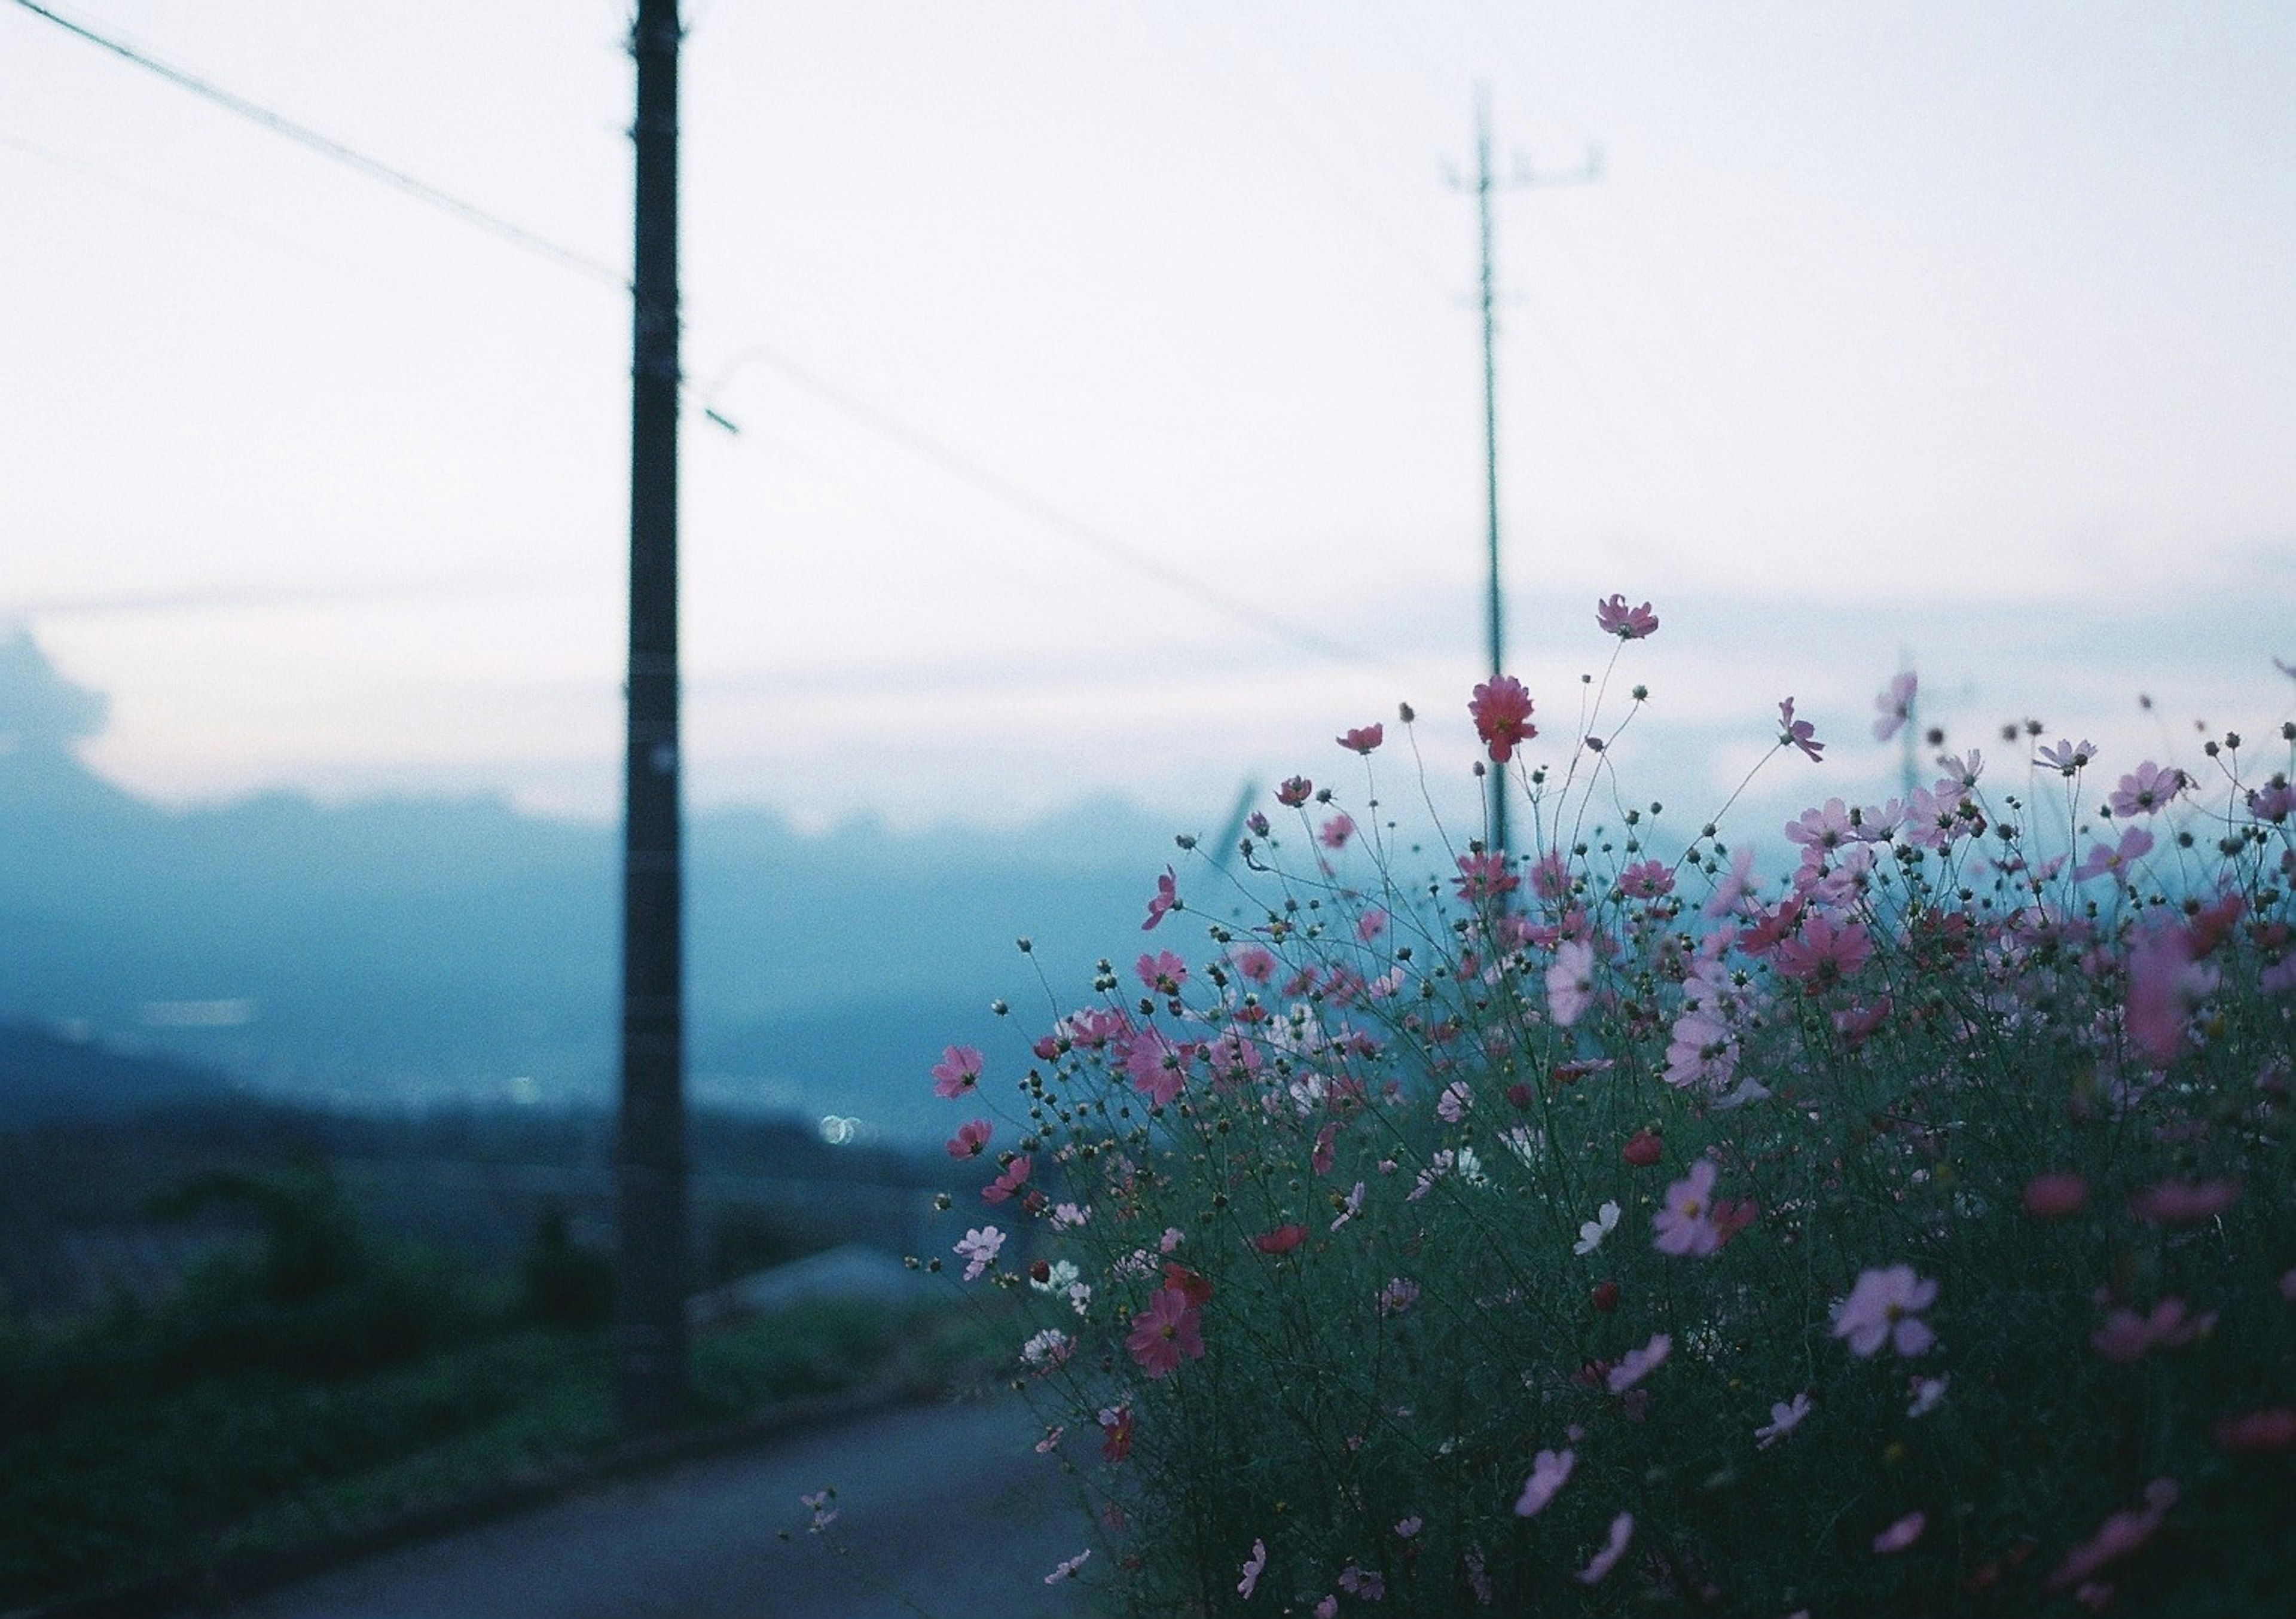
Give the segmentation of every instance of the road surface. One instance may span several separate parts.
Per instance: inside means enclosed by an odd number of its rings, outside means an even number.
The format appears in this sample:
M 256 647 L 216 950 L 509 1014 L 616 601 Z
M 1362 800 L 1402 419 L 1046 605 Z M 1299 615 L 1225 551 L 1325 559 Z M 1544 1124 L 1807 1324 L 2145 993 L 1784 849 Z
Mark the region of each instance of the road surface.
M 891 1410 L 840 1426 L 796 1434 L 745 1453 L 695 1462 L 643 1479 L 616 1483 L 524 1516 L 386 1555 L 256 1598 L 234 1611 L 244 1619 L 600 1619 L 623 1615 L 676 1615 L 684 1619 L 888 1619 L 922 1613 L 941 1619 L 1082 1619 L 1093 1611 L 1088 1590 L 1072 1582 L 1047 1587 L 1044 1576 L 1090 1543 L 1086 1518 L 1055 1460 L 1031 1449 L 1040 1431 L 1017 1398 Z M 800 1495 L 834 1484 L 840 1515 L 831 1535 L 811 1536 Z

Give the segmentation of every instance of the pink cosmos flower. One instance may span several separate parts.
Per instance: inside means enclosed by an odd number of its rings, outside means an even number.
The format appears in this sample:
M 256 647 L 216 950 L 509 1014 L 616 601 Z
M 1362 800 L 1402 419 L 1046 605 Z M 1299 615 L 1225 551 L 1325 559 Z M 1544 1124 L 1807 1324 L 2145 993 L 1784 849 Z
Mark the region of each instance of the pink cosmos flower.
M 1386 930 L 1390 919 L 1390 914 L 1385 909 L 1378 906 L 1371 906 L 1358 918 L 1355 930 L 1359 942 L 1370 943 Z
M 2057 1593 L 2085 1583 L 2107 1565 L 2138 1549 L 2150 1541 L 2181 1493 L 2174 1480 L 2162 1477 L 2147 1485 L 2144 1508 L 2120 1510 L 2108 1517 L 2090 1541 L 2073 1549 L 2046 1582 L 2046 1590 Z
M 1163 951 L 1152 956 L 1144 953 L 1136 963 L 1135 972 L 1144 986 L 1154 992 L 1169 996 L 1177 994 L 1188 980 L 1188 969 L 1183 958 L 1169 951 Z
M 1719 880 L 1701 911 L 1702 915 L 1711 920 L 1718 920 L 1738 910 L 1744 904 L 1754 887 L 1752 871 L 1755 854 L 1751 846 L 1741 846 L 1733 855 L 1730 869 Z
M 2034 1176 L 2023 1189 L 2022 1202 L 2028 1214 L 2037 1219 L 2062 1219 L 2079 1211 L 2086 1204 L 2088 1190 L 2084 1178 L 2073 1172 L 2052 1172 Z
M 989 1121 L 976 1119 L 960 1125 L 953 1137 L 946 1145 L 947 1150 L 951 1157 L 963 1159 L 980 1156 L 994 1131 Z
M 2202 1223 L 2223 1213 L 2240 1198 L 2241 1182 L 2232 1178 L 2200 1182 L 2163 1181 L 2138 1193 L 2130 1202 L 2130 1209 L 2139 1218 L 2154 1224 L 2180 1226 Z
M 1759 1448 L 1766 1449 L 1789 1435 L 1809 1413 L 1811 1404 L 1808 1393 L 1796 1394 L 1791 1402 L 1775 1402 L 1771 1408 L 1771 1422 L 1754 1430 Z
M 2072 777 L 2095 757 L 2096 750 L 2094 744 L 2086 740 L 2076 745 L 2066 740 L 2061 739 L 2054 748 L 2044 747 L 2038 750 L 2036 764 L 2058 770 L 2066 778 Z
M 1466 1081 L 1456 1081 L 1447 1086 L 1439 1098 L 1435 1108 L 1439 1116 L 1447 1123 L 1456 1124 L 1464 1119 L 1473 1105 L 1474 1092 Z
M 2213 1426 L 2213 1438 L 2219 1448 L 2234 1453 L 2269 1454 L 2296 1448 L 2296 1409 L 2277 1407 L 2255 1410 L 2221 1419 Z
M 946 1100 L 955 1100 L 975 1088 L 982 1069 L 983 1057 L 978 1049 L 968 1046 L 950 1046 L 945 1049 L 942 1060 L 931 1070 L 936 1095 Z
M 1652 605 L 1647 601 L 1636 607 L 1628 608 L 1622 593 L 1614 593 L 1606 600 L 1598 601 L 1596 612 L 1598 627 L 1602 633 L 1617 635 L 1626 641 L 1645 638 L 1656 631 L 1660 621 L 1651 609 Z
M 1662 1137 L 1652 1129 L 1644 1128 L 1637 1131 L 1622 1148 L 1621 1155 L 1625 1162 L 1635 1167 L 1647 1167 L 1654 1165 L 1659 1162 L 1663 1151 Z
M 1782 730 L 1779 746 L 1796 748 L 1813 762 L 1822 762 L 1822 756 L 1825 744 L 1814 740 L 1814 727 L 1811 723 L 1795 718 L 1795 699 L 1790 696 L 1780 703 Z
M 992 1204 L 1001 1204 L 1014 1196 L 1031 1173 L 1031 1159 L 1025 1156 L 1016 1156 L 1009 1162 L 993 1182 L 982 1190 L 983 1201 Z
M 1566 1448 L 1559 1452 L 1542 1449 L 1535 1457 L 1532 1469 L 1514 1509 L 1515 1515 L 1527 1517 L 1536 1516 L 1550 1503 L 1570 1476 L 1575 1464 L 1575 1451 Z
M 1651 860 L 1628 866 L 1620 874 L 1620 888 L 1628 897 L 1644 900 L 1654 900 L 1671 893 L 1676 884 L 1672 870 L 1662 861 Z
M 1643 1348 L 1628 1351 L 1607 1375 L 1607 1384 L 1612 1394 L 1623 1394 L 1666 1361 L 1671 1351 L 1671 1336 L 1657 1332 Z
M 1901 1552 L 1908 1549 L 1920 1540 L 1926 1527 L 1926 1513 L 1917 1510 L 1906 1515 L 1888 1526 L 1874 1538 L 1873 1547 L 1875 1553 L 1885 1555 Z
M 1711 1217 L 1717 1168 L 1711 1159 L 1702 1157 L 1693 1164 L 1686 1176 L 1669 1186 L 1661 1206 L 1652 1218 L 1657 1235 L 1652 1245 L 1660 1252 L 1677 1256 L 1705 1256 L 1717 1252 L 1721 1245 L 1721 1236 Z
M 954 1251 L 968 1262 L 964 1279 L 967 1281 L 976 1280 L 993 1265 L 1005 1239 L 1004 1234 L 994 1224 L 969 1231 L 955 1246 Z
M 2128 954 L 2128 987 L 2123 1020 L 2129 1037 L 2144 1057 L 2162 1068 L 2170 1066 L 2184 1051 L 2193 1006 L 2213 992 L 2218 977 L 2215 967 L 2198 961 L 2193 937 L 2185 927 L 2174 923 L 2150 928 L 2142 933 Z
M 1349 1193 L 1338 1202 L 1338 1213 L 1330 1223 L 1329 1230 L 1335 1232 L 1360 1214 L 1366 1183 L 1359 1180 Z
M 1606 1544 L 1576 1576 L 1581 1583 L 1590 1585 L 1598 1582 L 1608 1575 L 1624 1555 L 1634 1531 L 1635 1522 L 1632 1513 L 1622 1511 L 1615 1517 L 1610 1526 Z
M 1123 1065 L 1130 1083 L 1157 1107 L 1170 1106 L 1184 1087 L 1185 1053 L 1159 1029 L 1152 1026 L 1136 1031 L 1125 1044 Z
M 1290 1253 L 1303 1245 L 1308 1234 L 1306 1226 L 1297 1223 L 1286 1223 L 1251 1239 L 1252 1246 L 1264 1255 L 1279 1255 Z
M 1278 802 L 1288 807 L 1299 807 L 1306 802 L 1313 791 L 1313 784 L 1308 779 L 1296 775 L 1286 780 L 1275 789 Z
M 1910 1386 L 1914 1396 L 1906 1413 L 1909 1419 L 1917 1419 L 1929 1413 L 1942 1402 L 1950 1383 L 1950 1374 L 1942 1374 L 1935 1378 L 1915 1377 Z
M 1348 814 L 1341 813 L 1333 815 L 1325 821 L 1318 831 L 1318 841 L 1328 848 L 1338 850 L 1346 845 L 1356 830 L 1356 824 Z
M 2163 768 L 2148 760 L 2121 779 L 2115 791 L 2109 796 L 2108 805 L 2115 816 L 2126 819 L 2159 813 L 2191 783 L 2181 769 Z
M 1493 762 L 1503 765 L 1511 761 L 1515 747 L 1537 736 L 1538 728 L 1529 721 L 1534 704 L 1525 687 L 1512 675 L 1498 675 L 1474 687 L 1469 712 Z
M 1136 1420 L 1128 1402 L 1099 1410 L 1095 1419 L 1103 1433 L 1102 1457 L 1111 1464 L 1121 1463 L 1129 1454 Z
M 1350 1562 L 1342 1570 L 1337 1582 L 1341 1590 L 1356 1596 L 1365 1602 L 1379 1602 L 1383 1600 L 1386 1590 L 1383 1576 Z
M 1901 1263 L 1884 1268 L 1868 1268 L 1861 1272 L 1849 1296 L 1834 1305 L 1833 1336 L 1848 1339 L 1852 1353 L 1862 1358 L 1870 1357 L 1889 1343 L 1900 1356 L 1916 1357 L 1935 1345 L 1935 1334 L 1919 1316 L 1934 1302 L 1939 1289 L 1937 1281 L 1919 1278 L 1910 1265 Z
M 1383 1316 L 1395 1316 L 1406 1312 L 1415 1302 L 1421 1291 L 1417 1285 L 1406 1279 L 1396 1278 L 1384 1286 L 1378 1296 L 1378 1312 Z
M 1336 1596 L 1327 1594 L 1317 1604 L 1313 1611 L 1315 1619 L 1336 1619 L 1338 1613 L 1338 1601 Z
M 1250 1555 L 1242 1566 L 1242 1577 L 1236 1589 L 1240 1596 L 1248 1600 L 1253 1596 L 1259 1580 L 1266 1566 L 1267 1550 L 1264 1541 L 1256 1537 Z
M 1568 1027 L 1577 1022 L 1592 1001 L 1593 945 L 1580 940 L 1571 940 L 1560 944 L 1545 977 L 1550 1017 L 1558 1026 Z
M 1498 897 L 1519 888 L 1521 879 L 1509 869 L 1510 863 L 1504 854 L 1493 852 L 1462 855 L 1456 861 L 1461 876 L 1454 880 L 1458 897 L 1471 903 Z
M 2161 1300 L 2147 1317 L 2124 1307 L 2112 1310 L 2090 1339 L 2092 1348 L 2107 1361 L 2121 1364 L 2132 1363 L 2155 1347 L 2181 1348 L 2213 1329 L 2218 1317 L 2214 1311 L 2191 1316 L 2183 1299 L 2172 1296 Z
M 1374 723 L 1367 726 L 1349 729 L 1335 740 L 1342 747 L 1365 756 L 1381 746 L 1383 740 L 1383 723 Z
M 1811 914 L 1796 935 L 1777 944 L 1774 958 L 1778 971 L 1815 989 L 1826 988 L 1855 974 L 1873 955 L 1873 941 L 1863 926 L 1853 920 L 1837 923 L 1824 914 Z
M 1879 715 L 1874 723 L 1873 732 L 1876 742 L 1887 742 L 1908 722 L 1916 695 L 1918 683 L 1916 674 L 1907 671 L 1893 676 L 1888 686 L 1876 697 L 1874 705 Z
M 1176 875 L 1168 866 L 1165 872 L 1157 879 L 1156 891 L 1148 903 L 1147 916 L 1142 926 L 1143 931 L 1152 930 L 1159 925 L 1167 914 L 1180 906 L 1177 893 Z
M 2123 875 L 2133 862 L 2151 851 L 2154 846 L 2153 836 L 2143 828 L 2131 826 L 2124 830 L 2116 846 L 2108 846 L 2101 841 L 2093 842 L 2087 854 L 2074 871 L 2075 881 L 2086 881 L 2109 873 L 2118 877 Z
M 1170 1286 L 1156 1290 L 1145 1309 L 1135 1314 L 1127 1341 L 1128 1351 L 1152 1379 L 1160 1379 L 1178 1369 L 1182 1360 L 1201 1358 L 1206 1352 L 1201 1335 L 1201 1313 L 1184 1290 Z
M 1240 975 L 1250 982 L 1265 985 L 1273 977 L 1278 964 L 1274 955 L 1259 945 L 1242 945 L 1232 948 L 1230 958 Z

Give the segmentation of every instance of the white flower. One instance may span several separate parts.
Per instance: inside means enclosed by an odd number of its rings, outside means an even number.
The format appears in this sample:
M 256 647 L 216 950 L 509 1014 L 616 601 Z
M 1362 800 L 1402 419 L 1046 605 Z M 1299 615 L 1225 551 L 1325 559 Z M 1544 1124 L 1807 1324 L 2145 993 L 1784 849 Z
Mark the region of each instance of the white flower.
M 1807 1392 L 1795 1394 L 1791 1402 L 1781 1402 L 1772 1404 L 1770 1423 L 1755 1430 L 1759 1448 L 1767 1449 L 1792 1432 L 1808 1413 L 1812 1406 Z
M 1456 1170 L 1464 1183 L 1472 1188 L 1482 1188 L 1489 1185 L 1489 1178 L 1483 1169 L 1480 1157 L 1471 1147 L 1463 1147 L 1457 1149 L 1455 1165 Z
M 1063 1291 L 1080 1280 L 1081 1273 L 1078 1266 L 1070 1261 L 1063 1259 L 1048 1265 L 1046 1277 L 1041 1280 L 1031 1278 L 1029 1285 L 1036 1291 L 1048 1294 Z
M 1360 1213 L 1365 1189 L 1365 1182 L 1357 1181 L 1351 1191 L 1342 1200 L 1339 1213 L 1330 1224 L 1330 1231 L 1336 1231 Z
M 1071 1202 L 1062 1202 L 1056 1205 L 1052 1214 L 1051 1223 L 1054 1230 L 1060 1231 L 1080 1228 L 1087 1222 L 1092 1213 L 1089 1206 L 1079 1206 Z
M 967 1261 L 964 1280 L 976 1280 L 993 1265 L 1005 1239 L 1004 1234 L 995 1224 L 982 1228 L 968 1230 L 964 1237 L 954 1246 L 954 1251 Z
M 1618 1224 L 1621 1212 L 1620 1205 L 1614 1201 L 1606 1201 L 1599 1207 L 1595 1219 L 1582 1222 L 1579 1231 L 1579 1240 L 1574 1245 L 1573 1253 L 1583 1257 L 1599 1248 L 1605 1238 Z
M 1056 1329 L 1046 1329 L 1031 1337 L 1021 1347 L 1021 1354 L 1023 1361 L 1031 1367 L 1043 1368 L 1058 1365 L 1067 1359 L 1071 1350 L 1071 1341 L 1066 1334 Z
M 1527 1168 L 1536 1167 L 1535 1160 L 1546 1147 L 1543 1132 L 1535 1132 L 1527 1126 L 1517 1124 L 1502 1134 L 1501 1142 Z

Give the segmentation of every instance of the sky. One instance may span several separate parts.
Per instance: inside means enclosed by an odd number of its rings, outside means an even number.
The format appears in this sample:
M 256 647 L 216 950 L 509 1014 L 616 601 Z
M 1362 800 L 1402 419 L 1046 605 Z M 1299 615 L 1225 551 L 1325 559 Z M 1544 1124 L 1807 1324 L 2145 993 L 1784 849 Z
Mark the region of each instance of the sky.
M 1817 791 L 1891 781 L 1897 756 L 1866 735 L 1874 691 L 1907 660 L 1955 744 L 2025 715 L 2106 744 L 2107 765 L 2191 749 L 2194 721 L 2268 729 L 2296 712 L 2271 658 L 2296 648 L 2296 15 L 2279 4 L 1522 4 L 1505 0 L 695 0 L 685 55 L 685 638 L 689 799 L 769 806 L 797 822 L 1012 825 L 1108 794 L 1183 817 L 1296 769 L 1332 769 L 1333 732 L 1415 704 L 1439 800 L 1464 784 L 1466 691 L 1481 672 L 1482 453 L 1471 167 L 1474 86 L 1488 85 L 1503 172 L 1562 176 L 1600 148 L 1599 182 L 1510 188 L 1498 199 L 1500 430 L 1511 656 L 1561 739 L 1609 651 L 1592 623 L 1598 595 L 1653 601 L 1663 626 L 1620 666 L 1652 692 L 1623 762 L 1693 802 L 1717 800 L 1770 741 L 1785 694 L 1835 742 Z M 114 781 L 169 803 L 251 794 L 499 793 L 532 810 L 602 819 L 619 811 L 629 317 L 625 297 L 224 113 L 8 3 L 0 12 L 0 615 L 111 707 L 86 756 Z M 242 0 L 59 0 L 58 9 L 600 261 L 627 262 L 631 71 L 611 0 L 283 7 Z

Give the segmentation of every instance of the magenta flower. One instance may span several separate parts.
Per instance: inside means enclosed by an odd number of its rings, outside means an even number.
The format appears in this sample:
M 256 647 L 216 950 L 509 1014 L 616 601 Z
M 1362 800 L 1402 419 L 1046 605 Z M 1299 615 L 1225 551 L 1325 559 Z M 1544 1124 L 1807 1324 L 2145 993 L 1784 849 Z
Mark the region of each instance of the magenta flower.
M 1810 1412 L 1811 1404 L 1808 1393 L 1796 1394 L 1791 1402 L 1775 1402 L 1771 1408 L 1771 1422 L 1754 1430 L 1759 1448 L 1766 1449 L 1789 1435 Z
M 981 1195 L 984 1201 L 995 1205 L 1006 1201 L 1015 1195 L 1029 1178 L 1032 1166 L 1030 1157 L 1024 1156 L 1016 1156 L 1008 1163 L 992 1183 L 983 1189 Z
M 1461 876 L 1453 880 L 1459 898 L 1472 903 L 1497 897 L 1518 889 L 1521 879 L 1509 869 L 1508 858 L 1498 853 L 1468 854 L 1458 857 L 1456 863 Z
M 1248 1600 L 1253 1596 L 1259 1580 L 1265 1568 L 1267 1558 L 1267 1549 L 1263 1540 L 1256 1538 L 1250 1556 L 1242 1565 L 1242 1577 L 1236 1589 L 1241 1597 Z
M 2296 1408 L 2283 1407 L 2259 1408 L 2220 1419 L 2213 1427 L 2213 1436 L 2218 1447 L 2234 1453 L 2271 1454 L 2296 1448 Z
M 1718 1251 L 1723 1237 L 1712 1218 L 1713 1192 L 1718 1173 L 1712 1160 L 1702 1157 L 1693 1162 L 1686 1176 L 1669 1186 L 1661 1206 L 1652 1217 L 1657 1234 L 1652 1244 L 1660 1252 L 1677 1256 L 1705 1256 Z
M 1898 1553 L 1909 1549 L 1922 1537 L 1926 1526 L 1926 1513 L 1917 1510 L 1906 1515 L 1888 1526 L 1874 1538 L 1873 1547 L 1875 1553 L 1886 1555 Z
M 1474 687 L 1470 707 L 1471 716 L 1493 763 L 1508 764 L 1517 746 L 1537 736 L 1538 728 L 1529 721 L 1534 704 L 1525 687 L 1512 675 L 1498 675 Z
M 1272 979 L 1278 965 L 1275 956 L 1259 945 L 1242 945 L 1231 948 L 1231 959 L 1239 973 L 1250 982 L 1265 985 Z
M 2194 940 L 2185 927 L 2171 923 L 2148 928 L 2130 948 L 2128 959 L 2128 987 L 2122 1022 L 2131 1040 L 2146 1059 L 2163 1068 L 2171 1065 L 2184 1050 L 2193 1007 L 2214 990 L 2218 977 L 2215 968 L 2197 961 Z
M 1161 994 L 1177 996 L 1188 980 L 1189 973 L 1184 959 L 1168 950 L 1152 955 L 1143 953 L 1135 965 L 1136 973 L 1144 986 Z
M 1614 593 L 1606 600 L 1598 601 L 1596 612 L 1598 627 L 1604 634 L 1614 634 L 1626 641 L 1645 638 L 1656 631 L 1660 621 L 1651 609 L 1652 605 L 1647 601 L 1636 607 L 1628 608 L 1622 593 Z
M 2087 1186 L 2082 1176 L 2071 1172 L 2051 1172 L 2034 1176 L 2023 1189 L 2022 1202 L 2028 1214 L 2037 1219 L 2059 1219 L 2078 1212 L 2087 1204 Z
M 1142 926 L 1142 931 L 1153 930 L 1168 912 L 1179 907 L 1175 874 L 1168 866 L 1165 872 L 1157 879 L 1156 892 L 1148 903 L 1147 916 Z
M 1367 726 L 1349 729 L 1335 740 L 1342 747 L 1365 756 L 1381 746 L 1383 740 L 1383 723 L 1374 723 Z
M 1938 1282 L 1919 1278 L 1910 1265 L 1900 1263 L 1882 1269 L 1868 1268 L 1861 1272 L 1849 1296 L 1834 1305 L 1833 1336 L 1848 1339 L 1852 1353 L 1861 1357 L 1871 1357 L 1888 1343 L 1900 1355 L 1913 1358 L 1927 1352 L 1935 1343 L 1935 1334 L 1919 1316 L 1936 1300 Z
M 1824 914 L 1810 914 L 1796 935 L 1779 942 L 1773 956 L 1778 971 L 1815 989 L 1827 988 L 1855 974 L 1873 955 L 1873 941 L 1863 926 L 1853 920 L 1837 923 Z
M 1515 1515 L 1527 1517 L 1536 1516 L 1548 1505 L 1569 1478 L 1575 1465 L 1575 1451 L 1566 1449 L 1559 1452 L 1542 1449 L 1535 1457 L 1532 1469 L 1514 1509 Z
M 2105 1360 L 2120 1364 L 2134 1363 L 2154 1347 L 2182 1347 L 2212 1329 L 2218 1318 L 2214 1311 L 2191 1316 L 2183 1299 L 2172 1296 L 2160 1301 L 2147 1317 L 2125 1307 L 2114 1309 L 2090 1338 L 2092 1348 Z
M 1342 812 L 1333 815 L 1325 821 L 1318 831 L 1318 841 L 1330 849 L 1338 850 L 1346 845 L 1356 830 L 1356 826 L 1351 817 Z
M 1288 807 L 1299 807 L 1306 802 L 1313 791 L 1313 784 L 1308 779 L 1296 775 L 1286 780 L 1275 789 L 1278 802 Z
M 978 1049 L 968 1046 L 950 1046 L 945 1049 L 942 1060 L 931 1070 L 936 1095 L 946 1100 L 955 1100 L 975 1088 L 982 1069 L 983 1057 Z
M 2191 783 L 2181 769 L 2161 767 L 2150 761 L 2141 763 L 2134 772 L 2123 776 L 2107 803 L 2114 816 L 2125 818 L 2152 814 L 2164 808 Z
M 1607 1375 L 1607 1385 L 1612 1394 L 1623 1394 L 1666 1361 L 1670 1353 L 1671 1339 L 1669 1334 L 1656 1333 L 1643 1348 L 1628 1351 Z
M 1782 730 L 1779 746 L 1797 748 L 1814 762 L 1822 762 L 1822 756 L 1825 744 L 1814 740 L 1814 726 L 1811 723 L 1795 718 L 1795 699 L 1790 696 L 1780 703 Z
M 1201 1335 L 1201 1312 L 1182 1288 L 1168 1287 L 1156 1290 L 1145 1309 L 1135 1314 L 1126 1346 L 1136 1361 L 1152 1378 L 1160 1379 L 1177 1369 L 1183 1359 L 1201 1358 L 1206 1352 Z
M 1628 866 L 1620 874 L 1620 889 L 1628 897 L 1644 900 L 1654 900 L 1669 894 L 1676 885 L 1672 870 L 1662 861 L 1651 860 Z
M 1876 697 L 1874 705 L 1879 715 L 1874 723 L 1873 732 L 1876 742 L 1887 742 L 1908 722 L 1916 695 L 1918 683 L 1916 674 L 1907 671 L 1893 676 L 1888 686 Z
M 1576 1576 L 1581 1583 L 1591 1585 L 1605 1578 L 1624 1555 L 1634 1531 L 1635 1522 L 1632 1513 L 1622 1511 L 1614 1517 L 1610 1526 L 1607 1543 Z
M 1130 1083 L 1157 1107 L 1170 1106 L 1184 1087 L 1185 1052 L 1160 1030 L 1152 1026 L 1136 1031 L 1126 1043 L 1122 1063 Z
M 2139 1218 L 2154 1224 L 2177 1226 L 2200 1224 L 2222 1214 L 2237 1201 L 2242 1190 L 2238 1180 L 2222 1179 L 2202 1182 L 2164 1181 L 2140 1192 L 2131 1199 L 2130 1209 Z
M 988 1120 L 974 1119 L 960 1125 L 953 1137 L 946 1145 L 947 1150 L 951 1157 L 963 1159 L 980 1156 L 993 1132 L 993 1127 Z

